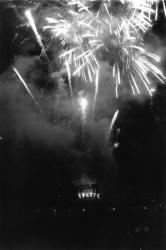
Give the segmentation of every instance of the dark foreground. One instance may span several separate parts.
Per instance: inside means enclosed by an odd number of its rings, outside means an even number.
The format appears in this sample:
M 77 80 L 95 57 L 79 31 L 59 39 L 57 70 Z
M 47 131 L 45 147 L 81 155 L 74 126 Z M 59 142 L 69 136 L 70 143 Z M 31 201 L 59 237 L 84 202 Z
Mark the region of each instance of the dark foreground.
M 82 209 L 79 213 L 75 211 L 73 212 L 69 209 L 65 212 L 60 214 L 53 208 L 50 210 L 43 211 L 40 209 L 35 210 L 31 215 L 24 215 L 21 220 L 16 218 L 12 219 L 12 223 L 3 223 L 1 235 L 1 245 L 0 249 L 18 249 L 32 250 L 41 249 L 45 250 L 60 249 L 129 249 L 163 250 L 166 249 L 166 218 L 165 213 L 166 209 L 164 207 L 160 208 L 148 209 L 146 207 L 141 209 L 137 209 L 119 210 L 121 209 L 94 210 L 89 212 L 88 209 Z

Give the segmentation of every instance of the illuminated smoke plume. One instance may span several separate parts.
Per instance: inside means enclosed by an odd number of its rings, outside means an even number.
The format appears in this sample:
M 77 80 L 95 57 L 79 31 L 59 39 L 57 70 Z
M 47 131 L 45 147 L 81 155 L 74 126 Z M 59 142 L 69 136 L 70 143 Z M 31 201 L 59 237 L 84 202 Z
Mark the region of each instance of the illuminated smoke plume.
M 82 143 L 84 147 L 86 145 L 84 145 L 85 143 L 85 135 L 86 131 L 87 119 L 87 114 L 88 102 L 86 98 L 84 97 L 80 97 L 78 101 L 80 106 L 81 115 L 82 125 Z

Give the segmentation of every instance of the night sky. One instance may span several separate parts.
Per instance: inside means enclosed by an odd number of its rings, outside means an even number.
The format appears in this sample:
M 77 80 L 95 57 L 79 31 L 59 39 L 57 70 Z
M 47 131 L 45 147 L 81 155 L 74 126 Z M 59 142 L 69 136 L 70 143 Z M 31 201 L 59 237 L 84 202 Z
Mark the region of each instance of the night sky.
M 166 176 L 165 166 L 166 162 L 165 154 L 166 138 L 166 86 L 157 83 L 157 90 L 153 97 L 144 96 L 140 98 L 130 98 L 125 92 L 120 100 L 116 100 L 110 94 L 111 89 L 108 85 L 109 75 L 103 75 L 105 87 L 100 87 L 105 99 L 98 99 L 95 121 L 90 121 L 87 130 L 87 142 L 88 146 L 86 150 L 81 148 L 81 125 L 80 116 L 75 107 L 74 112 L 68 100 L 67 78 L 63 78 L 63 89 L 56 80 L 50 77 L 47 65 L 40 55 L 40 49 L 30 27 L 17 27 L 21 22 L 13 8 L 7 8 L 6 4 L 1 1 L 0 6 L 0 137 L 0 168 L 1 202 L 2 215 L 6 215 L 6 220 L 11 212 L 9 207 L 19 206 L 23 204 L 27 207 L 50 205 L 57 203 L 59 194 L 63 196 L 64 202 L 70 202 L 76 195 L 76 188 L 73 183 L 76 179 L 79 183 L 82 175 L 87 175 L 87 181 L 95 179 L 105 200 L 111 197 L 126 197 L 144 195 L 157 197 L 166 192 L 165 180 Z M 162 68 L 166 74 L 165 46 L 166 36 L 166 21 L 161 12 L 159 20 L 154 25 L 151 31 L 145 35 L 145 42 L 162 55 Z M 111 148 L 103 154 L 104 132 L 106 127 L 117 107 L 121 110 L 111 140 L 115 142 L 117 129 L 121 128 L 117 139 L 120 144 L 118 148 Z M 44 111 L 44 117 L 30 98 L 12 70 L 12 65 L 16 65 L 29 84 L 31 89 Z M 54 63 L 54 68 L 58 71 L 60 66 L 52 54 L 52 47 L 47 54 Z M 75 89 L 75 94 L 82 90 L 82 83 L 77 84 L 74 79 Z M 58 44 L 54 54 L 59 54 Z M 63 100 L 58 102 L 58 96 L 63 96 Z M 87 92 L 90 87 L 86 86 Z

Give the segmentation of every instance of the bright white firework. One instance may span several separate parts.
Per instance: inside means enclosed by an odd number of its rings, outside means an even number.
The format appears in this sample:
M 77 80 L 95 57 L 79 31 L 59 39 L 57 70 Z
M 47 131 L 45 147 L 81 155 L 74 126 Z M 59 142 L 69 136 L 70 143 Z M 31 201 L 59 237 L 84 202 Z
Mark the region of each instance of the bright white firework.
M 105 57 L 103 60 L 108 62 L 112 67 L 112 73 L 115 80 L 115 91 L 117 99 L 120 93 L 118 93 L 119 85 L 123 82 L 128 82 L 130 85 L 134 95 L 141 93 L 141 89 L 140 85 L 142 83 L 147 92 L 152 95 L 149 84 L 150 82 L 150 75 L 155 76 L 159 81 L 164 82 L 165 78 L 163 74 L 156 65 L 161 60 L 154 54 L 150 53 L 145 49 L 145 45 L 140 42 L 142 38 L 141 32 L 145 33 L 151 26 L 151 14 L 154 12 L 152 8 L 152 3 L 148 1 L 101 1 L 103 5 L 101 12 L 101 14 L 99 10 L 99 16 L 100 24 L 98 30 L 98 37 L 100 46 L 99 53 L 101 58 Z M 115 7 L 119 7 L 120 10 L 114 10 Z
M 94 20 L 94 16 L 87 11 L 77 12 L 71 9 L 69 9 L 65 16 L 58 14 L 53 18 L 48 16 L 45 20 L 49 23 L 42 28 L 45 30 L 51 30 L 52 38 L 59 39 L 64 47 L 64 50 L 60 56 L 60 57 L 68 66 L 68 71 L 67 69 L 68 75 L 73 75 L 73 76 L 77 75 L 83 78 L 86 82 L 88 81 L 93 82 L 96 68 L 99 68 L 99 64 L 95 54 L 97 49 L 100 45 L 96 39 L 96 29 L 93 24 Z M 70 73 L 68 72 L 70 68 Z
M 87 81 L 95 83 L 95 89 L 94 108 L 98 92 L 98 82 L 96 81 L 100 66 L 101 61 L 107 61 L 112 67 L 112 74 L 115 80 L 115 89 L 117 99 L 119 95 L 118 90 L 121 83 L 126 82 L 130 85 L 134 95 L 141 94 L 142 86 L 143 85 L 147 92 L 152 96 L 150 84 L 151 80 L 150 75 L 155 76 L 159 81 L 164 82 L 165 78 L 163 74 L 157 65 L 159 62 L 159 58 L 155 55 L 146 51 L 145 46 L 141 41 L 143 38 L 142 34 L 144 34 L 152 25 L 151 15 L 155 12 L 152 7 L 153 7 L 154 2 L 158 5 L 159 1 L 142 0 L 140 1 L 130 0 L 116 1 L 110 0 L 100 1 L 100 7 L 96 14 L 91 7 L 94 1 L 80 1 L 72 0 L 68 2 L 68 11 L 64 15 L 56 14 L 54 18 L 48 16 L 46 19 L 48 23 L 44 28 L 50 30 L 52 34 L 52 38 L 59 39 L 64 47 L 64 50 L 60 57 L 65 63 L 67 70 L 69 81 L 69 85 L 71 90 L 71 75 L 75 76 L 76 75 L 82 77 L 86 83 Z
M 117 35 L 115 36 L 120 36 L 121 34 L 119 33 L 126 33 L 126 35 L 130 37 L 133 32 L 134 32 L 138 33 L 139 31 L 146 32 L 151 26 L 151 14 L 154 12 L 150 4 L 147 4 L 146 1 L 141 1 L 141 3 L 138 1 L 104 1 L 103 6 L 101 13 L 101 20 L 105 19 L 105 21 L 110 27 L 110 33 Z M 100 11 L 99 14 L 100 16 Z

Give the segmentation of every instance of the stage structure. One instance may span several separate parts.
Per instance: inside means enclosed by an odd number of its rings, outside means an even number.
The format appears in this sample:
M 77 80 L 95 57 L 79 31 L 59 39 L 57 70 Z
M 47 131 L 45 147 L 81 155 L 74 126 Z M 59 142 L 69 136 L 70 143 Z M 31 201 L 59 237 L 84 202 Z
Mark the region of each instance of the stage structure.
M 101 198 L 101 196 L 99 192 L 96 184 L 90 184 L 88 185 L 77 185 L 78 192 L 77 193 L 79 199 L 82 200 L 100 200 Z

